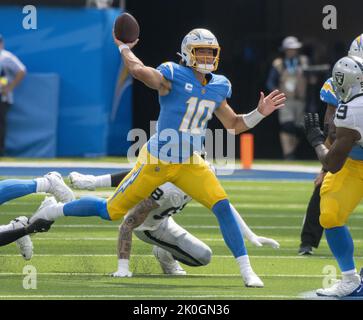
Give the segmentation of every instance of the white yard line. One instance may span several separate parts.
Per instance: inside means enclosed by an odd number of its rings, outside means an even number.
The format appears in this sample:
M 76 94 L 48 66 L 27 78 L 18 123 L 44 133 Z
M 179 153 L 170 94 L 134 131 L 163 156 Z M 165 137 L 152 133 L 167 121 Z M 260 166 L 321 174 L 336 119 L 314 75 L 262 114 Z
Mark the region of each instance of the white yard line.
M 213 298 L 217 298 L 221 299 L 226 298 L 254 298 L 259 299 L 263 298 L 288 299 L 303 299 L 302 297 L 291 295 L 229 295 L 175 295 L 157 295 L 151 294 L 149 295 L 0 295 L 0 299 L 4 299 L 15 298 L 13 299 L 22 298 L 32 298 L 36 299 L 43 298 L 89 298 L 129 298 L 144 299 L 142 298 L 151 299 L 179 299 L 188 299 L 199 298 L 204 299 Z
M 106 276 L 110 277 L 110 273 L 87 273 L 73 272 L 75 273 L 69 272 L 48 272 L 42 273 L 44 272 L 38 272 L 37 275 L 52 276 Z M 327 276 L 323 274 L 320 275 L 316 274 L 315 275 L 303 274 L 296 275 L 295 274 L 259 274 L 260 277 L 294 278 L 294 277 L 299 278 L 322 278 Z M 232 274 L 196 274 L 188 273 L 187 276 L 190 277 L 241 277 L 240 273 Z M 4 272 L 0 272 L 0 276 L 24 276 L 24 273 Z M 146 277 L 165 276 L 162 274 L 141 274 L 135 273 L 134 276 L 141 277 Z
M 59 225 L 55 224 L 52 228 L 101 228 L 110 229 L 108 228 L 116 229 L 119 227 L 116 225 Z M 276 229 L 285 230 L 300 230 L 302 226 L 282 226 L 278 225 L 266 226 L 257 226 L 251 225 L 249 226 L 253 229 L 266 230 L 272 230 Z M 206 225 L 202 226 L 190 225 L 183 225 L 184 228 L 189 229 L 219 229 L 219 226 L 215 225 Z M 363 227 L 356 227 L 352 226 L 349 230 L 363 230 Z
M 12 167 L 41 168 L 45 167 L 54 168 L 70 168 L 74 167 L 85 168 L 104 168 L 127 169 L 132 168 L 136 162 L 136 159 L 130 159 L 129 162 L 104 162 L 71 161 L 73 160 L 65 161 L 42 161 L 38 162 L 34 161 L 0 161 L 0 167 Z M 290 165 L 282 164 L 253 164 L 252 169 L 257 170 L 280 171 L 318 173 L 321 167 L 318 165 L 300 165 L 288 164 Z M 238 162 L 225 165 L 225 164 L 218 165 L 218 162 L 213 165 L 219 170 L 227 169 L 229 170 L 233 169 L 237 170 L 242 168 Z
M 110 257 L 114 258 L 117 256 L 114 254 L 35 254 L 34 257 L 76 257 L 74 258 L 81 257 Z M 249 257 L 252 259 L 294 259 L 292 260 L 301 259 L 307 259 L 306 257 L 300 256 L 295 256 L 267 255 L 250 255 Z M 234 259 L 233 255 L 213 255 L 213 258 L 230 259 Z M 133 254 L 132 257 L 141 257 L 154 258 L 154 255 L 138 254 Z M 0 257 L 15 257 L 19 258 L 19 254 L 0 254 Z M 315 255 L 312 257 L 323 259 L 334 259 L 333 257 L 321 256 Z M 354 257 L 357 259 L 363 259 L 363 257 Z
M 131 169 L 136 161 L 133 163 L 122 162 L 118 163 L 108 162 L 101 162 L 65 161 L 54 162 L 48 161 L 50 162 L 44 161 L 36 162 L 18 161 L 14 162 L 6 161 L 0 161 L 0 167 L 10 167 L 15 168 L 19 167 L 32 168 L 72 168 L 76 167 L 83 168 L 108 168 L 124 170 L 125 169 Z

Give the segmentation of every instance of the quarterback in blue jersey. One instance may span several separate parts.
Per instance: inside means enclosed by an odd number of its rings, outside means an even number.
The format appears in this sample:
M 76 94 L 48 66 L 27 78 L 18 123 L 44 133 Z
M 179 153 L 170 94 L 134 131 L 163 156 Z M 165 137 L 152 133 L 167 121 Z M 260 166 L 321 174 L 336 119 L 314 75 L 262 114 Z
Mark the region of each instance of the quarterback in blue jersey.
M 266 96 L 261 92 L 257 108 L 247 115 L 236 114 L 226 101 L 231 95 L 231 84 L 224 76 L 213 73 L 218 68 L 220 49 L 217 39 L 208 29 L 194 29 L 184 37 L 181 47 L 181 64 L 171 62 L 163 63 L 157 69 L 147 66 L 130 50 L 138 43 L 125 44 L 114 38 L 125 65 L 132 76 L 152 89 L 157 90 L 159 95 L 160 109 L 156 133 L 140 151 L 136 165 L 122 181 L 111 197 L 107 200 L 90 197 L 84 198 L 55 208 L 39 210 L 31 219 L 39 217 L 55 220 L 58 216 L 87 216 L 96 215 L 108 220 L 116 220 L 122 218 L 131 209 L 149 197 L 158 186 L 170 182 L 212 211 L 217 217 L 224 240 L 238 262 L 245 286 L 263 287 L 263 283 L 252 270 L 244 243 L 241 227 L 236 217 L 233 213 L 226 193 L 206 162 L 197 154 L 202 150 L 207 124 L 214 113 L 226 128 L 237 134 L 251 129 L 264 118 L 283 106 L 286 99 L 284 94 L 276 90 Z
M 301 242 L 299 250 L 300 255 L 312 254 L 312 247 L 318 248 L 323 233 L 323 229 L 319 223 L 320 211 L 320 192 L 322 183 L 326 173 L 322 170 L 315 180 L 315 188 L 310 200 L 304 220 L 303 227 L 301 233 Z M 331 146 L 335 139 L 336 133 L 336 128 L 334 124 L 334 117 L 339 104 L 339 102 L 336 91 L 332 78 L 328 78 L 324 83 L 320 91 L 320 98 L 326 105 L 326 110 L 324 120 L 324 133 L 327 138 L 324 144 L 328 147 Z M 352 41 L 348 54 L 349 56 L 354 57 L 363 58 L 363 34 L 361 34 Z M 363 148 L 355 144 L 349 155 L 349 159 L 361 161 L 363 160 Z

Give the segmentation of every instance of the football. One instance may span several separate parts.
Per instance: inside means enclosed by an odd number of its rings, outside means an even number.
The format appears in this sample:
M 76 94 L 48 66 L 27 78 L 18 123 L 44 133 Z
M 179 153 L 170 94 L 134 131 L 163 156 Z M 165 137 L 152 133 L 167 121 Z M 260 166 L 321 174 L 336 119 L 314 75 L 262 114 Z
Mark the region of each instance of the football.
M 127 13 L 122 14 L 116 18 L 114 25 L 114 29 L 115 35 L 116 38 L 124 43 L 131 43 L 135 41 L 139 36 L 140 30 L 139 25 L 137 21 L 131 14 Z

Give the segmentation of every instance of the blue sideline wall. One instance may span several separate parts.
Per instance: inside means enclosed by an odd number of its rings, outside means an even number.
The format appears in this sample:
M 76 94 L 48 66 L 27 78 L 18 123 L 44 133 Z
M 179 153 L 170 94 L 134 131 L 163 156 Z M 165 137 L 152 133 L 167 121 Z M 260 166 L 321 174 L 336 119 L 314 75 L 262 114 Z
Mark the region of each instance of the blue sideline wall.
M 75 156 L 86 157 L 108 155 L 125 155 L 129 144 L 126 140 L 127 134 L 132 127 L 132 82 L 122 66 L 118 50 L 114 46 L 111 32 L 114 20 L 120 11 L 116 9 L 99 10 L 92 8 L 65 8 L 37 7 L 37 30 L 25 30 L 22 25 L 25 16 L 22 12 L 22 7 L 10 6 L 0 6 L 0 32 L 4 36 L 6 48 L 18 56 L 27 67 L 28 75 L 23 84 L 16 91 L 15 105 L 9 116 L 9 136 L 7 140 L 8 153 L 12 155 L 32 157 Z M 15 112 L 22 112 L 26 110 L 27 117 L 22 119 L 28 121 L 30 125 L 20 125 L 13 120 L 18 117 Z M 47 139 L 47 147 L 38 145 L 42 139 Z M 41 82 L 48 78 L 52 84 L 42 86 Z M 22 141 L 22 135 L 25 142 L 18 148 L 16 141 Z M 46 101 L 50 103 L 46 105 L 39 105 Z M 40 125 L 31 125 L 31 121 Z M 28 94 L 33 91 L 33 98 Z M 57 114 L 57 122 L 53 119 Z M 50 121 L 42 121 L 48 117 Z M 60 79 L 55 80 L 54 75 Z

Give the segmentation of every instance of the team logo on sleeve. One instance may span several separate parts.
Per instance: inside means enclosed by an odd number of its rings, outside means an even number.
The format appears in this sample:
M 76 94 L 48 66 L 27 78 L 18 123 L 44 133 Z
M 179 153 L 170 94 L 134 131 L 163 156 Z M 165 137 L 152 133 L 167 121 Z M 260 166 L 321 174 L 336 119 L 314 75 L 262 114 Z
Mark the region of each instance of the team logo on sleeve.
M 341 86 L 343 84 L 344 80 L 344 73 L 340 72 L 336 72 L 334 75 L 335 79 L 338 84 L 339 85 Z

